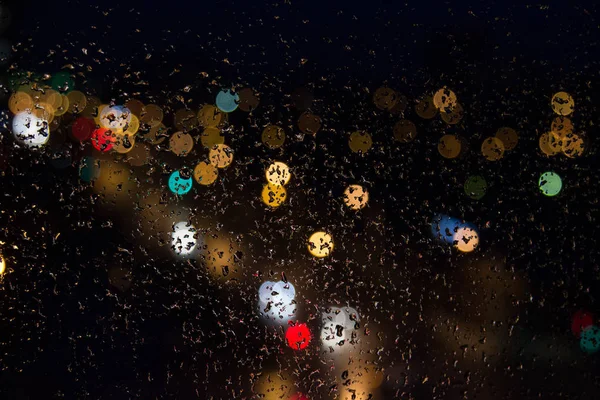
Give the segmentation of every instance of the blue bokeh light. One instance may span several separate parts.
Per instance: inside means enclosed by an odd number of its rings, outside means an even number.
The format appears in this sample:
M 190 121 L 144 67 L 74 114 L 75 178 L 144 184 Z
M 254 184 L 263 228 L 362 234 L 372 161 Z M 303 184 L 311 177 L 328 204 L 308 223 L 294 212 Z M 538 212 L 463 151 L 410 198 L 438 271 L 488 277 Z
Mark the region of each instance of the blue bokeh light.
M 443 243 L 452 245 L 454 242 L 456 233 L 462 228 L 469 228 L 477 232 L 478 232 L 477 228 L 473 224 L 461 221 L 460 219 L 443 214 L 438 214 L 434 216 L 431 225 L 431 233 L 434 238 Z
M 239 97 L 237 93 L 235 93 L 229 89 L 226 89 L 219 92 L 216 97 L 216 104 L 219 109 L 225 113 L 229 113 L 235 111 L 238 107 L 239 101 Z
M 191 190 L 192 186 L 192 177 L 186 178 L 181 176 L 179 171 L 174 171 L 171 175 L 168 182 L 169 188 L 172 192 L 178 195 L 183 195 L 187 193 Z

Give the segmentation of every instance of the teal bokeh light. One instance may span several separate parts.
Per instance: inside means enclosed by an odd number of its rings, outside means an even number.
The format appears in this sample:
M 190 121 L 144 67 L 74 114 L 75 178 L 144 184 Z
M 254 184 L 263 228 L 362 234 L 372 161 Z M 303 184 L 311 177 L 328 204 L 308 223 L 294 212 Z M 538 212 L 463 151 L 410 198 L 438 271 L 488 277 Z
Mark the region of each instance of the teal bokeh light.
M 225 89 L 220 91 L 217 95 L 216 100 L 216 104 L 219 109 L 224 112 L 228 113 L 232 112 L 238 108 L 239 101 L 239 97 L 237 93 L 235 93 L 229 89 Z
M 85 156 L 82 160 L 80 166 L 80 178 L 86 182 L 90 182 L 99 178 L 100 174 L 100 166 L 98 160 L 93 157 Z
M 595 324 L 584 329 L 581 334 L 580 342 L 580 346 L 583 351 L 589 354 L 596 353 L 600 348 L 600 329 Z
M 557 195 L 561 191 L 562 187 L 562 180 L 560 176 L 554 172 L 544 172 L 539 179 L 539 187 L 542 193 L 547 196 L 551 197 Z
M 62 71 L 54 75 L 51 80 L 51 85 L 54 90 L 61 92 L 68 92 L 74 89 L 74 81 L 69 73 Z
M 192 178 L 190 177 L 186 178 L 181 176 L 180 171 L 176 171 L 171 174 L 168 182 L 169 188 L 172 192 L 178 195 L 183 195 L 187 193 L 191 190 L 192 186 Z

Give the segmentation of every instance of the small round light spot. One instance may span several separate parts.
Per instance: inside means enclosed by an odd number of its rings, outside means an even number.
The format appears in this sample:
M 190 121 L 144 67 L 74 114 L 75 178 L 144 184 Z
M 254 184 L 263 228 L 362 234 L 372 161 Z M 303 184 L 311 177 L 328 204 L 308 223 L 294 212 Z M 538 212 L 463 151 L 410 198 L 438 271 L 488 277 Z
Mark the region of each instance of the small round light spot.
M 555 196 L 561 191 L 562 187 L 562 180 L 559 175 L 554 172 L 546 172 L 540 175 L 539 182 L 539 188 L 543 194 L 550 197 Z
M 322 258 L 328 256 L 332 252 L 334 248 L 334 244 L 332 236 L 328 233 L 321 231 L 312 234 L 308 241 L 308 250 L 313 257 Z

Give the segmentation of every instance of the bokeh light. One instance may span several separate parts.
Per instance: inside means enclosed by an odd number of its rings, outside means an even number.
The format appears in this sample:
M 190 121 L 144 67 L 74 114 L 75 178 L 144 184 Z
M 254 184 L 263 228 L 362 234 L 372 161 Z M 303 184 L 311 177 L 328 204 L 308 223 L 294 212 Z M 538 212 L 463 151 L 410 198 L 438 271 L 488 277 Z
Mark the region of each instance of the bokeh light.
M 283 325 L 295 318 L 296 312 L 296 300 L 295 302 L 296 291 L 293 285 L 289 282 L 280 281 L 276 282 L 266 281 L 260 287 L 258 293 L 259 300 L 258 305 L 261 315 L 269 321 L 274 323 Z
M 545 195 L 550 197 L 555 196 L 561 191 L 562 187 L 562 179 L 557 173 L 553 172 L 545 172 L 541 174 L 538 182 L 540 191 Z
M 263 129 L 261 138 L 263 143 L 271 149 L 275 149 L 280 147 L 284 144 L 285 140 L 285 134 L 284 130 L 280 127 L 275 125 L 269 125 Z
M 508 127 L 501 127 L 496 133 L 495 137 L 502 141 L 503 145 L 504 145 L 504 149 L 509 151 L 514 149 L 518 143 L 518 135 L 516 131 L 512 128 Z
M 364 131 L 354 131 L 350 136 L 348 141 L 350 149 L 355 153 L 360 153 L 364 154 L 370 149 L 373 143 L 372 139 L 370 134 Z
M 308 247 L 309 253 L 315 257 L 320 258 L 326 257 L 332 252 L 334 248 L 334 244 L 333 240 L 332 235 L 323 231 L 319 231 L 312 234 L 308 240 Z
M 261 193 L 261 197 L 264 204 L 271 207 L 276 208 L 282 205 L 285 201 L 287 197 L 287 192 L 284 186 L 270 183 L 264 185 Z
M 211 184 L 215 182 L 218 176 L 218 169 L 213 165 L 209 163 L 203 161 L 198 163 L 194 170 L 194 178 L 198 184 L 206 186 Z
M 365 207 L 368 202 L 369 198 L 369 194 L 367 190 L 362 186 L 357 184 L 353 184 L 348 186 L 345 190 L 343 199 L 346 206 L 353 210 L 359 210 Z
M 191 190 L 192 186 L 192 178 L 184 176 L 178 171 L 174 171 L 170 176 L 168 182 L 169 189 L 175 194 L 179 195 L 183 195 L 187 193 Z
M 175 132 L 171 137 L 169 141 L 169 150 L 178 156 L 183 157 L 187 156 L 191 151 L 193 147 L 194 141 L 191 135 L 183 132 Z
M 451 110 L 457 103 L 457 97 L 455 93 L 451 90 L 446 87 L 440 89 L 434 94 L 433 98 L 433 102 L 434 106 L 442 112 L 447 112 Z
M 600 348 L 600 328 L 594 325 L 592 325 L 582 330 L 580 340 L 580 346 L 583 351 L 589 354 L 596 353 Z
M 462 145 L 458 137 L 454 135 L 444 135 L 440 140 L 438 144 L 438 152 L 445 158 L 452 159 L 458 157 L 461 151 Z
M 104 152 L 110 151 L 113 147 L 116 140 L 116 138 L 112 131 L 106 128 L 98 128 L 92 133 L 91 140 L 92 144 L 95 149 L 99 151 Z
M 291 172 L 289 167 L 284 163 L 279 161 L 275 161 L 269 165 L 265 173 L 267 181 L 273 185 L 278 185 L 282 186 L 287 184 L 290 180 L 291 176 Z
M 229 113 L 234 111 L 238 108 L 239 100 L 239 95 L 231 90 L 229 89 L 224 89 L 219 92 L 216 97 L 216 105 L 222 112 Z
M 484 157 L 489 161 L 497 161 L 501 159 L 504 155 L 505 150 L 504 145 L 502 141 L 496 137 L 487 137 L 483 142 L 481 147 L 481 151 Z
M 467 196 L 475 200 L 479 200 L 485 196 L 487 189 L 487 183 L 485 179 L 478 175 L 474 175 L 476 176 L 471 176 L 466 179 L 464 186 L 464 190 Z
M 307 325 L 303 323 L 297 323 L 289 327 L 288 328 L 285 334 L 286 340 L 289 347 L 295 350 L 302 350 L 306 348 L 309 344 L 311 340 L 311 334 L 309 329 Z
M 571 323 L 571 328 L 572 332 L 576 337 L 580 337 L 582 331 L 588 328 L 593 325 L 594 321 L 593 314 L 583 310 L 579 310 L 573 315 Z
M 171 248 L 177 255 L 186 256 L 192 254 L 196 247 L 196 230 L 194 226 L 187 222 L 183 221 L 175 224 L 172 229 L 171 236 Z
M 569 93 L 565 92 L 557 92 L 552 96 L 551 103 L 551 107 L 555 113 L 561 116 L 566 116 L 571 114 L 574 110 L 575 103 L 573 97 Z
M 393 132 L 395 140 L 403 143 L 407 143 L 412 142 L 415 138 L 417 134 L 417 129 L 415 124 L 411 121 L 405 119 L 401 119 L 394 125 Z
M 233 159 L 233 150 L 228 146 L 224 144 L 217 144 L 210 149 L 209 154 L 209 159 L 212 165 L 218 168 L 226 168 L 232 163 Z
M 14 137 L 20 142 L 31 148 L 40 147 L 47 143 L 50 137 L 48 121 L 37 117 L 26 110 L 15 115 L 13 119 L 12 126 Z

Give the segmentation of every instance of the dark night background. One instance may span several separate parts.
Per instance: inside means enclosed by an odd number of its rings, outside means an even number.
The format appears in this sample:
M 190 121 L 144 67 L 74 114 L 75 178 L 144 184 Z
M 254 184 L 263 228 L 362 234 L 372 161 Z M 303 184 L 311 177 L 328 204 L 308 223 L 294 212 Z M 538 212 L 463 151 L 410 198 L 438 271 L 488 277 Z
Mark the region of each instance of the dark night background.
M 456 399 L 595 399 L 600 391 L 598 355 L 585 355 L 570 331 L 572 313 L 580 309 L 598 313 L 599 274 L 598 189 L 598 6 L 581 2 L 451 2 L 406 4 L 392 1 L 318 1 L 112 2 L 108 1 L 48 2 L 28 1 L 6 3 L 14 15 L 11 27 L 3 34 L 13 42 L 13 65 L 25 70 L 51 74 L 72 63 L 78 89 L 121 104 L 131 96 L 165 106 L 167 122 L 183 99 L 194 109 L 213 100 L 217 89 L 234 85 L 250 86 L 261 93 L 261 103 L 251 119 L 237 111 L 228 120 L 235 130 L 227 134 L 240 168 L 226 173 L 224 183 L 178 201 L 195 217 L 212 213 L 224 231 L 235 232 L 252 244 L 254 230 L 267 237 L 273 253 L 258 241 L 238 255 L 244 276 L 236 283 L 218 281 L 166 253 L 144 254 L 131 212 L 96 193 L 78 179 L 78 161 L 91 149 L 67 144 L 38 153 L 14 146 L 12 135 L 2 132 L 0 143 L 0 245 L 12 271 L 0 283 L 0 399 L 130 399 L 261 398 L 251 389 L 252 375 L 264 367 L 296 370 L 299 390 L 313 399 L 338 398 L 330 388 L 336 384 L 317 352 L 294 356 L 281 342 L 281 332 L 265 328 L 252 310 L 260 281 L 285 275 L 299 287 L 305 286 L 313 304 L 351 300 L 382 334 L 379 365 L 388 377 L 373 398 Z M 456 354 L 431 339 L 435 320 L 427 310 L 439 310 L 513 332 L 505 349 L 488 355 L 494 362 L 452 367 Z M 576 97 L 575 127 L 589 138 L 584 158 L 541 157 L 537 137 L 548 129 L 553 116 L 548 99 L 562 89 Z M 500 285 L 510 292 L 516 275 L 528 286 L 513 310 L 479 321 L 480 304 L 491 292 L 473 290 L 459 268 L 496 257 L 505 261 Z M 439 212 L 470 220 L 480 228 L 481 246 L 477 253 L 461 255 L 434 243 L 428 235 L 431 217 Z M 262 184 L 257 180 L 269 159 L 279 159 L 297 167 L 291 186 L 297 198 L 289 209 L 267 212 L 255 198 Z M 390 130 L 395 118 L 378 114 L 371 101 L 373 91 L 386 83 L 410 99 L 406 114 L 420 130 L 416 141 L 403 147 L 393 142 Z M 445 85 L 452 87 L 467 110 L 462 127 L 448 127 L 439 120 L 423 121 L 414 114 L 414 100 Z M 300 112 L 287 104 L 297 87 L 308 87 L 316 98 L 310 109 L 323 118 L 323 131 L 315 137 L 301 137 L 295 124 Z M 518 147 L 498 163 L 487 163 L 478 152 L 480 142 L 502 126 L 512 126 L 520 133 Z M 340 246 L 336 259 L 312 264 L 301 238 L 321 226 L 330 226 Z M 356 217 L 340 211 L 338 199 L 354 176 L 370 189 L 370 207 Z M 254 126 L 269 122 L 284 125 L 289 140 L 277 156 L 258 145 Z M 167 173 L 189 162 L 161 152 L 141 187 L 165 191 Z M 468 137 L 470 151 L 458 160 L 443 160 L 436 151 L 437 138 L 448 131 Z M 362 157 L 349 153 L 344 135 L 358 128 L 372 131 L 376 147 Z M 543 198 L 536 185 L 540 172 L 559 171 L 565 185 L 559 197 Z M 485 175 L 491 188 L 479 203 L 465 197 L 461 184 L 474 172 Z M 130 291 L 119 292 L 108 285 L 107 268 L 127 264 L 134 278 Z M 55 149 L 69 150 L 73 165 L 61 170 L 50 165 Z M 318 330 L 316 312 L 306 302 L 299 316 Z M 288 232 L 291 226 L 299 227 L 298 245 L 288 243 L 278 232 Z

